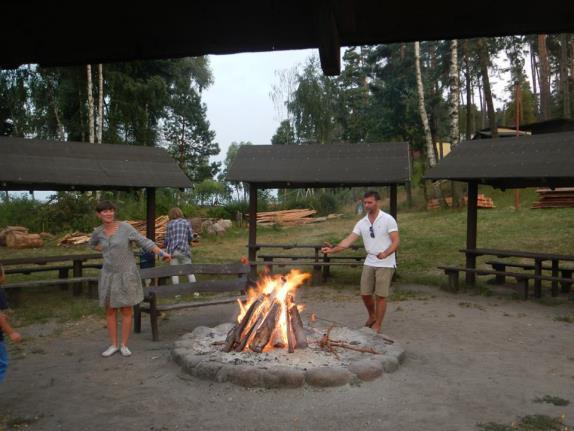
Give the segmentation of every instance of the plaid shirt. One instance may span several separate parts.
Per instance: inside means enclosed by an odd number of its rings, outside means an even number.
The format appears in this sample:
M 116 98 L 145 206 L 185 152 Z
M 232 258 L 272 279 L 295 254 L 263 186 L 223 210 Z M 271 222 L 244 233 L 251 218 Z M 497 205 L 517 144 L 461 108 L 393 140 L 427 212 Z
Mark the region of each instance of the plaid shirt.
M 190 244 L 192 240 L 192 230 L 189 223 L 186 219 L 180 218 L 168 222 L 165 239 L 165 245 L 168 253 L 172 254 L 177 250 L 189 257 L 191 253 L 190 248 Z

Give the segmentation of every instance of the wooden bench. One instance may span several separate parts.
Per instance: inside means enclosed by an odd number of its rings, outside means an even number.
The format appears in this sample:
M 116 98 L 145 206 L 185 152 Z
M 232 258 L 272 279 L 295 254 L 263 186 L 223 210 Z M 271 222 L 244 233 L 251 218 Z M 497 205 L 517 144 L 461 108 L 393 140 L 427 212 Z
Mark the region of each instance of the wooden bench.
M 442 266 L 437 267 L 444 271 L 449 280 L 449 287 L 454 291 L 458 290 L 460 272 L 471 273 L 478 275 L 489 275 L 509 277 L 516 279 L 516 283 L 520 290 L 524 299 L 528 299 L 528 283 L 530 279 L 539 281 L 562 282 L 568 282 L 572 283 L 571 279 L 550 276 L 538 275 L 527 273 L 518 273 L 476 268 L 452 267 Z M 541 296 L 541 291 L 537 288 L 535 288 L 535 296 L 539 299 Z M 557 296 L 558 292 L 553 289 L 552 296 Z
M 535 270 L 535 264 L 528 264 L 511 262 L 499 261 L 488 261 L 484 263 L 492 266 L 493 270 L 505 272 L 507 267 L 524 269 L 525 270 Z M 562 289 L 562 293 L 567 293 L 570 291 L 572 283 L 572 276 L 574 272 L 574 268 L 560 268 L 559 266 L 558 270 L 561 274 L 561 277 L 570 281 L 568 283 L 561 282 Z M 495 284 L 504 284 L 505 280 L 505 275 L 497 275 L 495 278 Z M 542 265 L 541 270 L 552 271 L 553 269 L 551 265 Z
M 170 265 L 152 268 L 140 269 L 141 280 L 153 280 L 157 285 L 149 287 L 144 287 L 144 302 L 134 307 L 134 332 L 141 333 L 141 313 L 148 313 L 150 317 L 150 323 L 153 341 L 159 341 L 158 317 L 160 312 L 214 305 L 226 304 L 245 299 L 244 295 L 250 283 L 248 277 L 250 266 L 237 263 L 231 264 L 198 264 Z M 158 304 L 158 298 L 174 297 L 178 295 L 191 295 L 195 293 L 207 293 L 236 292 L 235 296 L 205 301 L 195 301 L 179 302 L 171 304 Z M 221 279 L 201 280 L 191 283 L 187 282 L 173 285 L 158 285 L 162 279 L 168 279 L 174 276 L 186 276 L 194 273 L 200 280 L 202 275 L 211 275 L 236 277 L 231 279 Z
M 87 283 L 89 288 L 90 296 L 95 296 L 95 291 L 91 288 L 97 285 L 98 277 L 72 277 L 74 278 L 61 279 L 39 280 L 16 282 L 2 284 L 1 287 L 5 289 L 11 304 L 16 305 L 20 304 L 20 295 L 23 288 L 43 287 L 54 286 L 59 286 L 71 284 L 74 288 L 74 295 L 78 295 L 76 286 L 82 286 Z M 81 294 L 81 287 L 79 291 Z

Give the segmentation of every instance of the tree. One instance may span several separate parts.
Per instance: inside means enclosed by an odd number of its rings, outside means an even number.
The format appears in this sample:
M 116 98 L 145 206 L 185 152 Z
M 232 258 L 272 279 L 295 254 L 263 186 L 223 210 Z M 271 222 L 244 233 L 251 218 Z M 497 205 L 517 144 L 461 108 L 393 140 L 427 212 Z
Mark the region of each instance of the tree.
M 237 201 L 246 200 L 246 184 L 241 182 L 231 181 L 228 180 L 228 175 L 229 169 L 235 159 L 240 148 L 247 145 L 252 145 L 252 143 L 248 141 L 242 141 L 240 142 L 232 142 L 227 150 L 226 157 L 223 163 L 223 169 L 219 176 L 219 180 L 228 184 L 232 187 L 236 194 Z M 241 192 L 243 192 L 243 197 L 241 196 Z
M 484 97 L 486 102 L 490 131 L 491 129 L 491 138 L 498 138 L 498 131 L 495 117 L 495 113 L 488 72 L 488 68 L 490 63 L 490 58 L 487 46 L 487 41 L 483 38 L 477 40 L 477 47 L 482 80 L 484 93 Z
M 425 108 L 424 89 L 422 79 L 420 56 L 420 44 L 417 40 L 414 44 L 415 64 L 416 77 L 419 103 L 418 101 L 420 115 L 424 130 L 427 154 L 428 165 L 432 167 L 436 165 L 436 161 L 427 113 Z M 433 182 L 433 188 L 434 196 L 439 198 L 442 202 L 442 194 L 438 182 Z
M 297 87 L 288 106 L 289 111 L 293 115 L 296 134 L 296 139 L 298 143 L 306 141 L 316 142 L 322 144 L 338 141 L 340 137 L 340 126 L 336 115 L 338 98 L 337 87 L 335 79 L 323 75 L 317 57 L 310 57 L 301 74 L 297 74 Z
M 540 62 L 540 75 L 539 79 L 540 89 L 540 97 L 541 119 L 546 120 L 550 119 L 551 115 L 550 110 L 551 101 L 550 100 L 550 73 L 548 55 L 546 44 L 546 34 L 540 34 L 537 39 L 538 43 L 538 54 Z
M 271 140 L 271 145 L 291 145 L 296 143 L 295 138 L 295 132 L 290 123 L 289 120 L 283 120 L 276 131 Z
M 94 114 L 94 105 L 92 87 L 92 78 L 91 65 L 88 64 L 86 67 L 87 81 L 88 106 L 89 140 L 90 144 L 95 142 L 95 137 Z

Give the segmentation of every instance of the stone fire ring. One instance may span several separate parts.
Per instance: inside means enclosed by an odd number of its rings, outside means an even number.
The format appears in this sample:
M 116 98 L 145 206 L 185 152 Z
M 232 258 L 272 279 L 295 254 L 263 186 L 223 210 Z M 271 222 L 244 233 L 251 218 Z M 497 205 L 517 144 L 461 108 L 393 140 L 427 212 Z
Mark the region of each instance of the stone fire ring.
M 370 347 L 380 354 L 365 353 L 341 348 L 336 349 L 337 355 L 321 350 L 317 342 L 328 328 L 315 326 L 305 328 L 310 347 L 304 349 L 298 349 L 293 353 L 288 353 L 286 349 L 274 349 L 270 352 L 256 353 L 250 351 L 226 353 L 222 351 L 222 344 L 233 324 L 227 323 L 212 328 L 201 326 L 177 340 L 171 355 L 175 362 L 180 365 L 185 372 L 199 378 L 222 382 L 227 382 L 246 387 L 283 388 L 297 388 L 305 384 L 316 387 L 329 387 L 340 386 L 359 381 L 370 381 L 397 370 L 405 357 L 405 350 L 396 342 L 390 344 L 369 328 L 355 329 L 336 327 L 331 330 L 330 338 L 334 340 L 342 340 L 355 347 Z

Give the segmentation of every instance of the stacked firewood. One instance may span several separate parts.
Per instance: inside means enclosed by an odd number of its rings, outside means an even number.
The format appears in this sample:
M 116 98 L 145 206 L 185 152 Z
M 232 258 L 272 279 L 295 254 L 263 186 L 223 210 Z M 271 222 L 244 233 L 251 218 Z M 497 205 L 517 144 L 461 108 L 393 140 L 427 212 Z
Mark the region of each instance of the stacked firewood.
M 15 248 L 19 249 L 28 248 L 37 248 L 42 247 L 44 243 L 42 237 L 42 235 L 38 234 L 29 233 L 28 228 L 21 226 L 8 226 L 0 231 L 0 245 L 4 245 L 10 248 Z
M 488 197 L 483 194 L 478 194 L 477 201 L 477 208 L 488 209 L 495 208 L 492 198 Z M 430 199 L 427 203 L 427 210 L 436 209 L 440 208 L 440 201 L 437 199 Z M 448 207 L 452 207 L 452 197 L 444 197 L 445 201 Z M 468 201 L 468 197 L 464 195 L 464 205 L 467 205 Z
M 284 226 L 289 226 L 320 222 L 325 221 L 329 218 L 325 217 L 310 217 L 317 213 L 317 211 L 310 209 L 294 209 L 290 210 L 285 210 L 265 212 L 257 212 L 257 225 L 272 225 L 276 224 Z
M 68 247 L 72 246 L 81 245 L 88 243 L 90 239 L 90 235 L 81 232 L 77 232 L 70 233 L 63 236 L 58 242 L 58 246 L 64 247 Z
M 281 318 L 281 312 L 286 313 L 287 331 L 287 347 L 289 353 L 293 353 L 296 348 L 306 348 L 308 345 L 301 317 L 292 296 L 287 296 L 286 306 L 282 307 L 278 299 L 270 300 L 270 295 L 262 293 L 257 298 L 250 306 L 240 322 L 235 325 L 228 333 L 223 349 L 226 352 L 234 351 L 240 352 L 248 348 L 254 352 L 261 353 L 269 343 L 274 347 L 285 347 L 282 341 L 271 339 Z
M 553 190 L 549 189 L 539 189 L 535 191 L 538 193 L 538 201 L 533 203 L 532 208 L 570 208 L 574 207 L 574 188 L 557 188 Z
M 169 220 L 169 216 L 161 216 L 155 219 L 155 233 L 156 243 L 161 247 L 163 247 L 167 228 L 167 224 Z M 131 225 L 143 235 L 146 236 L 147 232 L 146 221 L 137 221 L 127 220 L 126 222 Z

